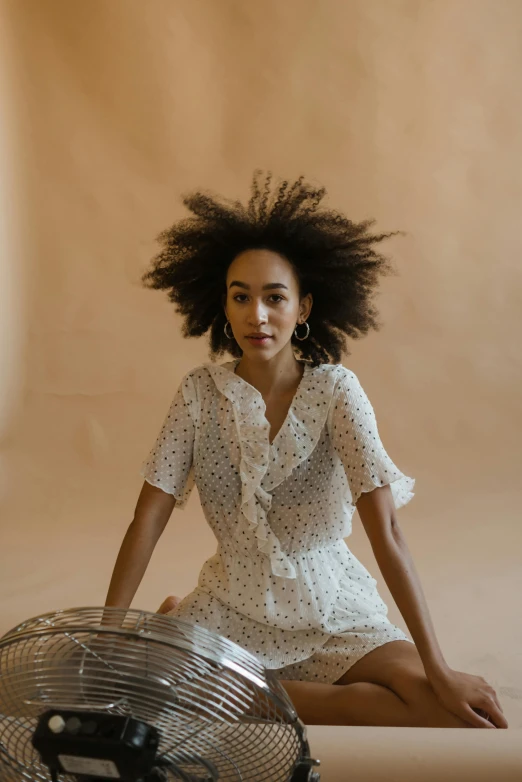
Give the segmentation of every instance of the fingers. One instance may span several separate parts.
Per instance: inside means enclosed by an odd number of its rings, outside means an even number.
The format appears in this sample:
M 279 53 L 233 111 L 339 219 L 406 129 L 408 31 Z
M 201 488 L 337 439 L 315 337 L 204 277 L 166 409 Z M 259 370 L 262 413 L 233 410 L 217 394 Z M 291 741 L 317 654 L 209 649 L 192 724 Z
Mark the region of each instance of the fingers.
M 457 716 L 460 716 L 473 726 L 479 728 L 494 729 L 497 727 L 486 718 L 487 713 L 480 709 L 472 708 L 466 704 L 463 704 L 462 713 Z M 486 717 L 480 715 L 484 714 Z
M 508 724 L 503 712 L 503 710 L 495 690 L 483 679 L 487 693 L 482 706 L 497 728 L 501 728 L 505 729 L 508 728 Z
M 496 727 L 504 729 L 508 728 L 508 724 L 506 719 L 501 709 L 502 708 L 497 707 L 496 699 L 491 698 L 488 706 L 485 706 L 485 711 L 489 716 L 493 723 Z
M 503 709 L 501 704 L 495 691 L 493 691 L 492 696 L 494 702 L 501 714 L 504 715 Z M 507 726 L 507 721 L 506 723 L 506 728 Z
M 503 713 L 499 713 L 495 716 L 494 721 L 495 725 L 496 723 L 497 728 L 504 729 L 508 729 L 509 725 Z
M 492 699 L 488 702 L 484 701 L 484 708 L 470 708 L 467 704 L 462 706 L 465 713 L 461 716 L 475 727 L 499 729 L 508 729 L 508 724 L 503 714 L 496 706 Z

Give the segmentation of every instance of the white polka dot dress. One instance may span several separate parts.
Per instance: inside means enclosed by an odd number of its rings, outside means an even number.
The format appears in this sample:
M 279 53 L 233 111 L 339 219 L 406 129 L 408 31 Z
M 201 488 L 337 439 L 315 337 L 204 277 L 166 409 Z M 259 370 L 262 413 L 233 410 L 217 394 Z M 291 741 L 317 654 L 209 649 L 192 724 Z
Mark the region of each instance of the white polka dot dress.
M 264 414 L 266 407 L 260 392 L 234 372 L 240 358 L 220 364 L 206 363 L 188 372 L 181 382 L 153 449 L 141 468 L 144 479 L 176 497 L 176 508 L 184 508 L 195 483 L 204 514 L 217 540 L 216 553 L 205 562 L 199 574 L 198 585 L 170 614 L 214 631 L 247 649 L 279 678 L 332 683 L 369 651 L 391 640 L 412 640 L 386 618 L 388 610 L 378 593 L 375 580 L 350 551 L 343 539 L 351 535 L 351 521 L 359 496 L 375 487 L 390 484 L 396 509 L 412 499 L 415 480 L 404 475 L 391 460 L 380 441 L 374 411 L 355 374 L 341 365 L 304 363 L 304 373 L 285 420 L 272 444 L 269 440 L 270 425 Z

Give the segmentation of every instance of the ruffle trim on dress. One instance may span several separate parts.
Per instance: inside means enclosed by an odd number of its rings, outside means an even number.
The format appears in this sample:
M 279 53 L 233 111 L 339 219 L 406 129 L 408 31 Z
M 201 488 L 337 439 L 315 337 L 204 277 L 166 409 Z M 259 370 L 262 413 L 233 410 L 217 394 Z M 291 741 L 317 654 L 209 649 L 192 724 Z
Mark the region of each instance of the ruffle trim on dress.
M 381 487 L 389 484 L 392 494 L 394 505 L 397 510 L 407 504 L 414 496 L 415 479 L 405 475 L 399 470 L 389 457 L 387 457 L 385 463 L 381 462 L 374 469 L 373 476 L 367 477 L 363 485 L 358 487 L 356 491 L 351 490 L 352 503 L 355 505 L 362 494 L 370 492 L 375 488 Z
M 286 418 L 272 445 L 273 451 L 265 481 L 265 486 L 270 492 L 288 478 L 297 466 L 308 458 L 316 447 L 322 434 L 332 401 L 334 388 L 339 376 L 340 365 L 324 365 L 314 368 L 305 365 L 305 374 L 295 396 Z
M 328 412 L 334 386 L 337 379 L 337 365 L 323 365 L 315 368 L 306 363 L 304 373 L 285 420 L 273 443 L 269 442 L 270 425 L 265 416 L 266 405 L 259 391 L 234 373 L 239 358 L 221 365 L 205 364 L 218 389 L 232 404 L 241 452 L 240 473 L 242 485 L 241 513 L 256 537 L 259 550 L 269 557 L 273 574 L 280 577 L 296 579 L 296 570 L 270 526 L 267 517 L 271 507 L 272 498 L 271 491 L 291 474 L 295 467 L 312 453 L 320 437 Z
M 415 479 L 404 475 L 401 477 L 393 481 L 390 485 L 396 510 L 407 504 L 414 496 L 413 490 L 415 485 Z
M 357 486 L 353 486 L 353 481 L 348 474 L 352 504 L 355 506 L 361 495 L 381 486 L 390 485 L 395 507 L 399 509 L 408 503 L 414 496 L 415 479 L 404 474 L 396 465 L 388 454 L 379 436 L 373 408 L 366 396 L 366 401 L 371 411 L 371 415 L 367 424 L 370 428 L 370 434 L 375 442 L 375 448 L 370 460 L 366 451 L 366 459 L 362 456 L 363 478 Z M 344 387 L 344 393 L 349 405 L 359 410 L 364 393 L 357 378 L 351 371 L 345 369 L 341 373 L 341 383 Z M 362 442 L 368 442 L 363 437 Z M 356 465 L 352 464 L 354 470 Z

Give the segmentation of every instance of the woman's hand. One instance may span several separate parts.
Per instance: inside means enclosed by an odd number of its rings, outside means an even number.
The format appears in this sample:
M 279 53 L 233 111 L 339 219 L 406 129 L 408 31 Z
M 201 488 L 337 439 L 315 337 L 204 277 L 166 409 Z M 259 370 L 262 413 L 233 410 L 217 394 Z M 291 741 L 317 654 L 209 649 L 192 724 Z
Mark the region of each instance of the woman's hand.
M 488 728 L 507 728 L 508 724 L 504 716 L 501 706 L 494 689 L 481 677 L 453 670 L 448 668 L 445 672 L 434 677 L 429 677 L 430 683 L 438 698 L 446 709 L 475 727 Z

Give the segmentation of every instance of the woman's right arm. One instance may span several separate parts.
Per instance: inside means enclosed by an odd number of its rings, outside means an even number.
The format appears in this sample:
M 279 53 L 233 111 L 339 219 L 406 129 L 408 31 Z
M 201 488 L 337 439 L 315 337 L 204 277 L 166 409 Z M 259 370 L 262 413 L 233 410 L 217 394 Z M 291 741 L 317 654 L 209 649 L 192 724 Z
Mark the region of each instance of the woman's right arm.
M 155 547 L 169 520 L 176 502 L 175 497 L 152 485 L 145 481 L 138 499 L 133 519 L 125 535 L 113 570 L 105 605 L 121 608 L 129 608 L 144 575 Z

